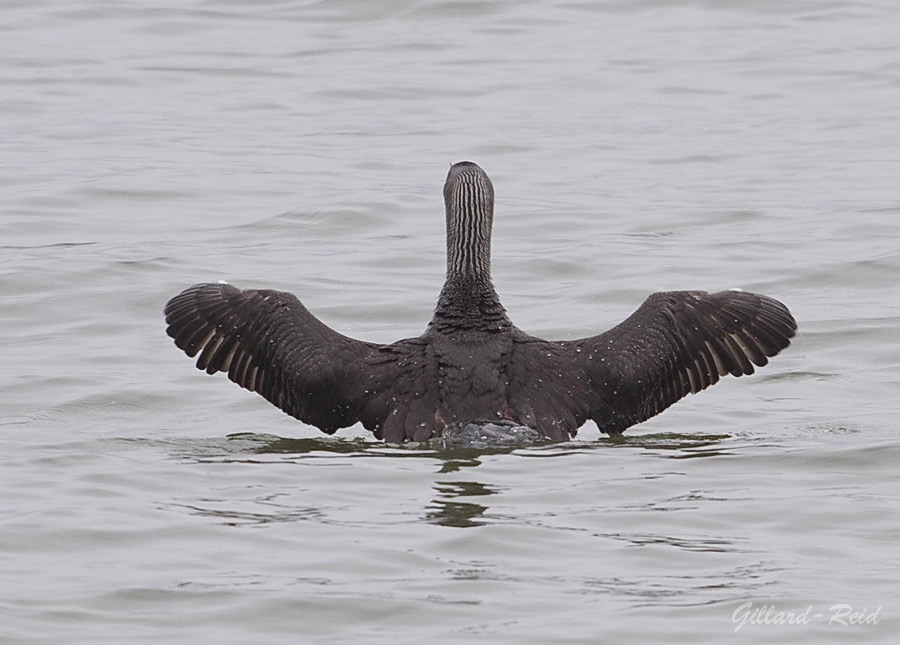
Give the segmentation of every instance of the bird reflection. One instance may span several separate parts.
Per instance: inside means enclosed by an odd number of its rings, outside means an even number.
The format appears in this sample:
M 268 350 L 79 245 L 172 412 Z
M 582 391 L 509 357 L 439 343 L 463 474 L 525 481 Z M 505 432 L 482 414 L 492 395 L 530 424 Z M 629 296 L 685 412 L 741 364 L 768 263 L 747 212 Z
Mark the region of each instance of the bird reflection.
M 355 458 L 434 460 L 435 468 L 432 488 L 436 493 L 424 508 L 423 521 L 447 527 L 465 528 L 485 525 L 493 520 L 485 517 L 488 510 L 487 497 L 502 492 L 501 487 L 464 479 L 469 469 L 479 467 L 487 457 L 514 453 L 528 459 L 564 457 L 573 453 L 601 450 L 637 449 L 654 453 L 661 458 L 682 459 L 728 455 L 729 451 L 721 446 L 721 442 L 731 437 L 727 434 L 684 434 L 664 433 L 615 439 L 605 438 L 590 442 L 571 442 L 564 444 L 537 444 L 533 446 L 449 447 L 436 441 L 413 444 L 392 445 L 363 438 L 318 437 L 314 438 L 287 438 L 261 433 L 246 432 L 228 435 L 225 439 L 207 439 L 197 442 L 184 440 L 171 450 L 184 457 L 199 461 L 227 461 L 256 462 L 260 455 L 271 454 L 283 455 L 290 459 L 327 458 L 331 455 L 345 455 Z M 711 550 L 726 548 L 721 545 L 704 544 L 698 549 Z M 439 479 L 453 473 L 460 478 L 449 482 Z
M 438 498 L 433 500 L 424 518 L 431 523 L 452 527 L 463 528 L 482 525 L 486 523 L 482 517 L 488 506 L 471 502 L 455 501 L 456 498 L 495 495 L 498 491 L 485 484 L 469 481 L 437 482 L 434 487 L 438 494 Z

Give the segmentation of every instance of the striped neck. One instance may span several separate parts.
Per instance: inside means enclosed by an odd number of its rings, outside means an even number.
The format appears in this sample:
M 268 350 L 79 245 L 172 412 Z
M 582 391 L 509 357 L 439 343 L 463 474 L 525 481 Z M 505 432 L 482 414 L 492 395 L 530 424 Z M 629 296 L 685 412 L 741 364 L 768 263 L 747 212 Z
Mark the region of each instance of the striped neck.
M 447 241 L 447 267 L 446 280 L 435 311 L 435 321 L 441 320 L 455 326 L 497 328 L 498 323 L 509 323 L 492 283 L 490 273 L 490 251 L 494 193 L 492 184 L 486 173 L 473 162 L 460 162 L 451 167 L 444 188 Z

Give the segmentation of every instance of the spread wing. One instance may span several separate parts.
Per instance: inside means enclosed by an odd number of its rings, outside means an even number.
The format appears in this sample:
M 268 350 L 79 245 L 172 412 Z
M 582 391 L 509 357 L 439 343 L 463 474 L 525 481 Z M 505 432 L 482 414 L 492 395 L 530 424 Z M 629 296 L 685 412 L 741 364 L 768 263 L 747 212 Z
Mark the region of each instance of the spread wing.
M 711 294 L 699 291 L 653 293 L 631 316 L 608 332 L 581 340 L 550 343 L 529 338 L 519 343 L 517 362 L 514 366 L 520 391 L 527 393 L 527 405 L 536 410 L 570 410 L 569 418 L 559 417 L 576 428 L 588 418 L 593 419 L 602 431 L 614 435 L 659 413 L 688 394 L 698 392 L 717 382 L 721 376 L 751 374 L 788 345 L 796 330 L 796 322 L 783 304 L 769 297 L 742 291 L 728 291 Z M 536 383 L 533 374 L 551 375 L 542 384 Z
M 356 340 L 336 332 L 317 319 L 292 294 L 271 290 L 241 290 L 226 284 L 200 284 L 189 288 L 169 301 L 165 308 L 168 333 L 188 356 L 198 356 L 196 366 L 208 373 L 223 372 L 238 385 L 261 395 L 283 411 L 330 434 L 360 421 L 378 436 L 382 436 L 384 421 L 395 411 L 391 404 L 414 386 L 407 381 L 416 376 L 403 367 L 406 363 L 425 364 L 415 360 L 423 350 L 415 340 L 383 345 Z

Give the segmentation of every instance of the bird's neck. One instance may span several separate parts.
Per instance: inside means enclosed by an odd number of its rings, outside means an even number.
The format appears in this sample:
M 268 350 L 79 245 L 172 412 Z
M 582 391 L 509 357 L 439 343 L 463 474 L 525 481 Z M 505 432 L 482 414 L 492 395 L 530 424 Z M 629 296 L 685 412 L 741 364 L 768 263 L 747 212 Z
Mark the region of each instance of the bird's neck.
M 511 324 L 495 290 L 489 278 L 480 277 L 470 274 L 449 274 L 437 302 L 431 326 L 436 327 L 479 329 L 489 331 L 505 331 Z
M 490 272 L 490 253 L 492 214 L 490 204 L 467 202 L 462 205 L 448 204 L 447 221 L 447 268 L 446 279 L 437 304 L 432 325 L 495 330 L 507 329 L 510 323 L 492 283 Z

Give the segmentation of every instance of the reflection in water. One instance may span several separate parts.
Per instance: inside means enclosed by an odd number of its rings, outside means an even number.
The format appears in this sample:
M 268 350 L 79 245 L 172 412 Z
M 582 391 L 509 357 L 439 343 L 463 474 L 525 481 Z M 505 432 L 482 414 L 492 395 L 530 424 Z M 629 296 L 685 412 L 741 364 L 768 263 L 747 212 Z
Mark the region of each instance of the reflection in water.
M 606 437 L 591 441 L 573 441 L 548 445 L 521 452 L 521 456 L 534 457 L 557 457 L 575 454 L 585 454 L 598 450 L 627 449 L 640 449 L 657 454 L 662 458 L 683 459 L 734 454 L 718 445 L 723 441 L 733 438 L 729 434 L 704 434 L 656 433 L 651 434 L 628 436 Z
M 438 461 L 437 475 L 445 475 L 480 466 L 486 456 L 514 453 L 523 458 L 550 458 L 589 453 L 599 450 L 639 449 L 665 459 L 683 459 L 727 455 L 733 452 L 720 446 L 730 435 L 692 435 L 665 433 L 599 439 L 595 441 L 555 443 L 540 442 L 533 445 L 464 446 L 448 445 L 440 440 L 394 445 L 359 437 L 343 438 L 328 436 L 313 438 L 288 438 L 256 433 L 238 433 L 222 438 L 166 442 L 170 451 L 196 461 L 263 463 L 266 455 L 276 455 L 278 460 L 330 458 L 334 455 L 346 455 L 352 458 L 411 458 Z M 424 521 L 450 527 L 467 528 L 486 524 L 487 497 L 499 493 L 500 489 L 479 481 L 435 481 L 433 487 L 437 494 L 425 508 Z M 272 508 L 261 514 L 258 508 L 243 513 L 207 506 L 196 506 L 191 509 L 196 513 L 219 516 L 227 521 L 240 524 L 309 519 L 316 516 L 316 509 Z M 680 540 L 664 540 L 681 549 L 704 551 L 728 551 L 733 545 L 706 541 L 695 544 Z M 638 546 L 658 542 L 661 538 L 651 535 L 623 535 L 611 534 L 606 537 L 626 540 Z M 480 498 L 477 503 L 468 498 Z
M 464 528 L 484 525 L 485 521 L 480 519 L 488 507 L 478 504 L 463 502 L 449 502 L 436 500 L 432 503 L 436 508 L 427 512 L 425 516 L 426 520 L 432 523 L 450 527 Z
M 439 473 L 448 473 L 479 466 L 484 456 L 514 453 L 522 457 L 551 458 L 598 450 L 635 449 L 657 452 L 663 457 L 681 459 L 733 454 L 719 444 L 733 437 L 727 434 L 704 434 L 658 433 L 632 436 L 606 437 L 590 441 L 576 441 L 553 443 L 542 441 L 529 445 L 491 445 L 463 446 L 443 443 L 440 439 L 417 443 L 391 444 L 359 437 L 344 438 L 329 436 L 310 438 L 285 438 L 274 435 L 247 432 L 231 434 L 223 439 L 189 440 L 179 443 L 183 453 L 192 452 L 197 458 L 232 455 L 265 454 L 304 455 L 321 454 L 344 454 L 361 457 L 413 458 L 432 458 L 441 462 Z
M 251 433 L 241 433 L 227 436 L 230 441 L 247 441 L 256 444 L 252 452 L 259 454 L 308 454 L 316 452 L 322 452 L 346 454 L 363 453 L 380 444 L 360 438 L 345 439 L 332 437 L 310 438 L 284 438 L 276 436 L 258 435 Z
M 475 456 L 459 456 L 445 459 L 443 464 L 439 471 L 442 474 L 455 472 L 465 467 L 477 467 L 483 462 Z
M 678 433 L 655 433 L 628 437 L 618 437 L 611 440 L 613 444 L 621 447 L 642 448 L 652 451 L 663 451 L 660 455 L 675 459 L 686 459 L 728 455 L 732 453 L 717 446 L 724 440 L 730 439 L 732 435 L 722 434 L 693 435 Z
M 439 482 L 433 487 L 439 492 L 439 497 L 432 502 L 431 509 L 427 511 L 425 517 L 427 521 L 445 526 L 462 528 L 482 525 L 486 522 L 481 519 L 488 506 L 470 502 L 448 501 L 460 497 L 469 497 L 495 495 L 498 491 L 486 485 L 471 481 L 459 481 L 457 482 Z

